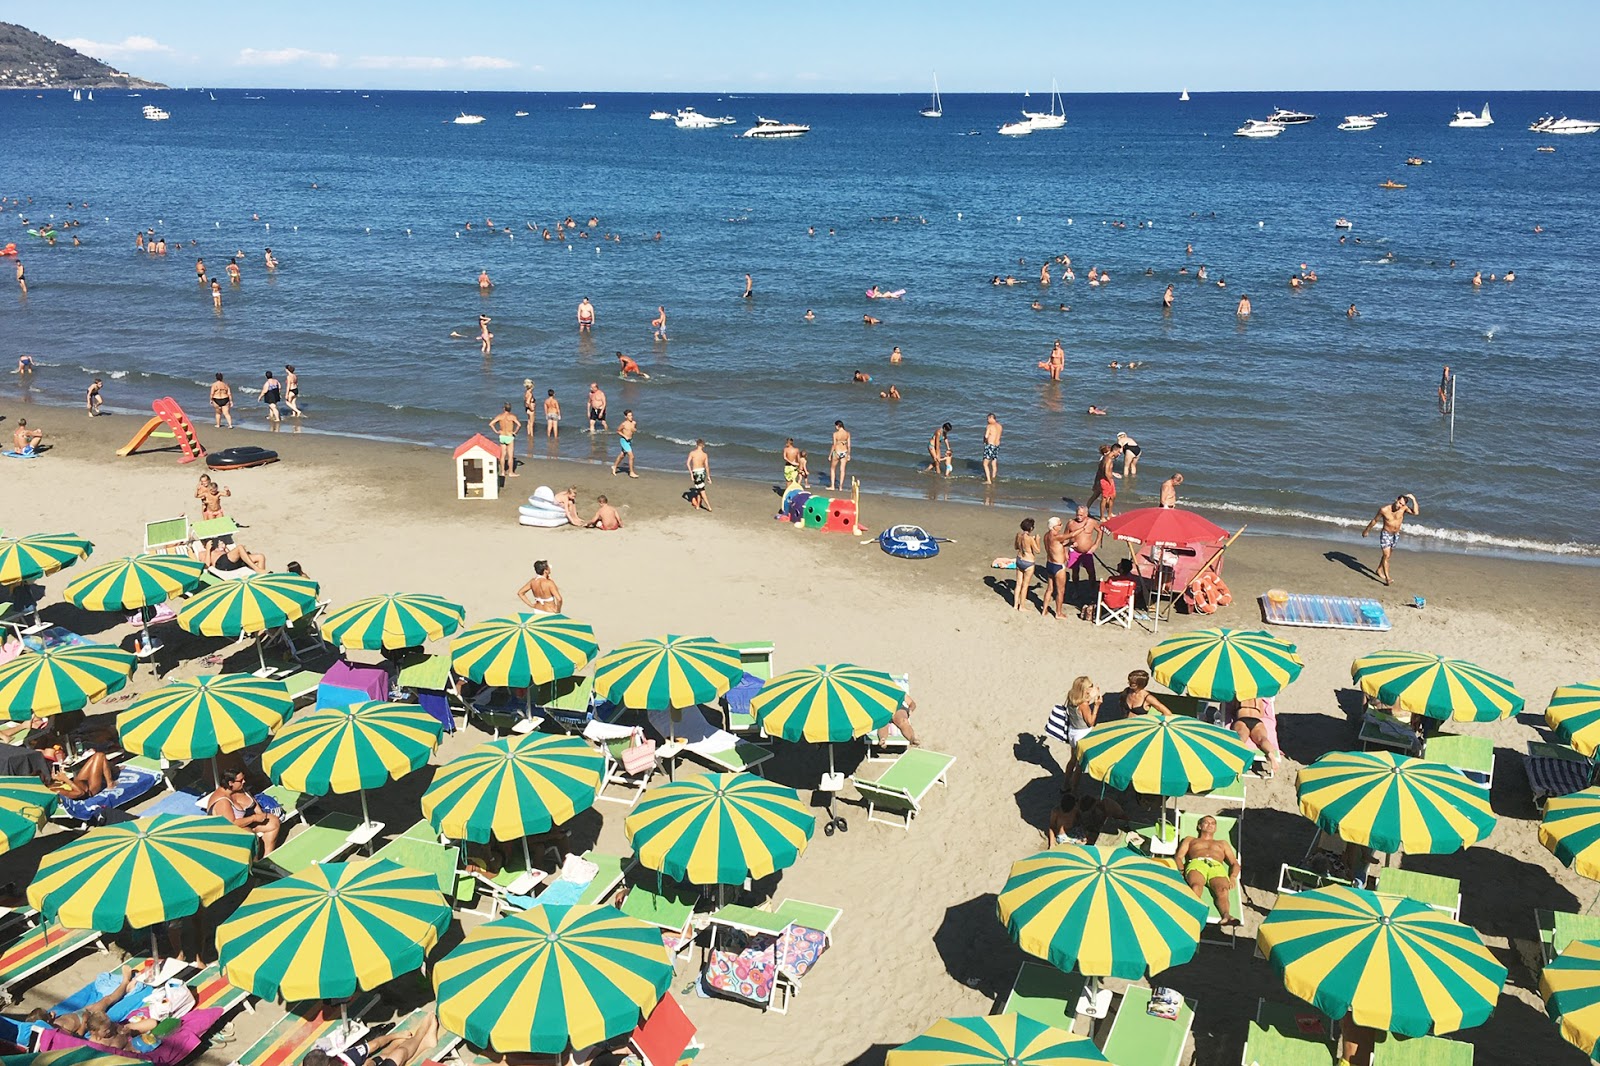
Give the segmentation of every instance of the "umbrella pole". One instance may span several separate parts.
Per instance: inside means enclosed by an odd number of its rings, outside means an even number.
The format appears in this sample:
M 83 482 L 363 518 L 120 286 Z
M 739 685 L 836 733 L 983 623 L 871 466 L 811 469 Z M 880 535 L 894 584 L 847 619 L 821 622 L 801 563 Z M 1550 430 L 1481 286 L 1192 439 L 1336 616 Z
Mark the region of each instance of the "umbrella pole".
M 529 847 L 528 838 L 525 834 L 521 839 L 522 849 L 524 854 L 525 864 L 524 873 L 531 874 L 533 867 L 530 848 Z
M 264 652 L 264 642 L 262 636 L 258 636 L 256 642 L 260 664 L 261 676 L 267 676 L 268 672 L 267 664 L 265 663 Z
M 359 789 L 359 793 L 362 811 L 362 824 L 364 828 L 372 823 L 368 810 L 368 806 L 364 789 Z
M 151 950 L 150 954 L 153 964 L 159 964 L 161 961 L 161 956 L 158 949 L 156 929 L 156 924 L 150 925 L 150 944 Z
M 214 753 L 210 759 L 214 785 L 214 789 L 221 790 L 220 774 L 217 755 Z

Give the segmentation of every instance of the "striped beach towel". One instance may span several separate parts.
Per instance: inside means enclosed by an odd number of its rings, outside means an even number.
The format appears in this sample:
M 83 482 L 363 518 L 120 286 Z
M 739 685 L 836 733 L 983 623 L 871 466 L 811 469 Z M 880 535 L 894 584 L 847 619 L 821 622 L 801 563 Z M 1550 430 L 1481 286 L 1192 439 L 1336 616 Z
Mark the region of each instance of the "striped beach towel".
M 1045 731 L 1047 736 L 1065 743 L 1070 743 L 1068 732 L 1068 709 L 1061 705 L 1051 707 L 1047 721 Z

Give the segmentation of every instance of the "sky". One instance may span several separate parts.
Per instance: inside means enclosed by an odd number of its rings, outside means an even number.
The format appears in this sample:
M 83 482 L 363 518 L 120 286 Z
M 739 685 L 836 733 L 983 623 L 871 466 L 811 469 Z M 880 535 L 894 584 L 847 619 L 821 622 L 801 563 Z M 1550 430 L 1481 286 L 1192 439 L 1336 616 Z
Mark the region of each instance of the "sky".
M 0 0 L 0 20 L 18 23 L 142 77 L 178 86 L 574 91 L 926 92 L 935 71 L 947 93 L 1041 91 L 1056 77 L 1064 92 L 1334 90 L 1592 90 L 1600 87 L 1594 42 L 1600 32 L 1600 5 L 1592 1 L 1348 0 L 1287 5 L 1246 0 L 1208 4 L 1162 0 L 993 5 L 942 0 L 773 3 L 756 0 L 598 0 L 561 4 L 516 0 L 275 0 L 271 4 L 106 0 L 41 3 Z

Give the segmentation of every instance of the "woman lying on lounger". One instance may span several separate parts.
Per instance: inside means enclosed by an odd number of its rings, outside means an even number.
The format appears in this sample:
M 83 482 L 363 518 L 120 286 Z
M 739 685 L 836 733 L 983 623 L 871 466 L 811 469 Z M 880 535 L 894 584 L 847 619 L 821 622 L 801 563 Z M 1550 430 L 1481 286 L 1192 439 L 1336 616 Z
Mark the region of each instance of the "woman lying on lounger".
M 74 771 L 65 767 L 66 751 L 60 743 L 52 740 L 43 740 L 34 744 L 50 764 L 50 778 L 43 783 L 70 799 L 85 799 L 114 787 L 117 775 L 102 752 L 93 752 Z
M 1269 760 L 1273 773 L 1277 770 L 1282 757 L 1272 742 L 1272 735 L 1266 727 L 1266 722 L 1275 718 L 1271 698 L 1251 698 L 1229 704 L 1227 709 L 1230 726 L 1241 739 L 1257 747 Z

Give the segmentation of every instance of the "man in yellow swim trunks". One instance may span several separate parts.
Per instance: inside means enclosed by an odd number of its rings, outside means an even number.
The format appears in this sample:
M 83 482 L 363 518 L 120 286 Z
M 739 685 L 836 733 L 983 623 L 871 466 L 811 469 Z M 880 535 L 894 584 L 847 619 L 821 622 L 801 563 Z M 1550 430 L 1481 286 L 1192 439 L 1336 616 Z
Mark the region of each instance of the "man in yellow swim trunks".
M 1205 891 L 1209 889 L 1220 917 L 1222 928 L 1238 927 L 1240 921 L 1231 914 L 1230 894 L 1237 888 L 1241 867 L 1237 854 L 1227 841 L 1216 838 L 1217 821 L 1209 815 L 1202 818 L 1197 825 L 1198 835 L 1184 838 L 1180 841 L 1175 858 L 1186 881 L 1197 897 L 1203 900 Z

